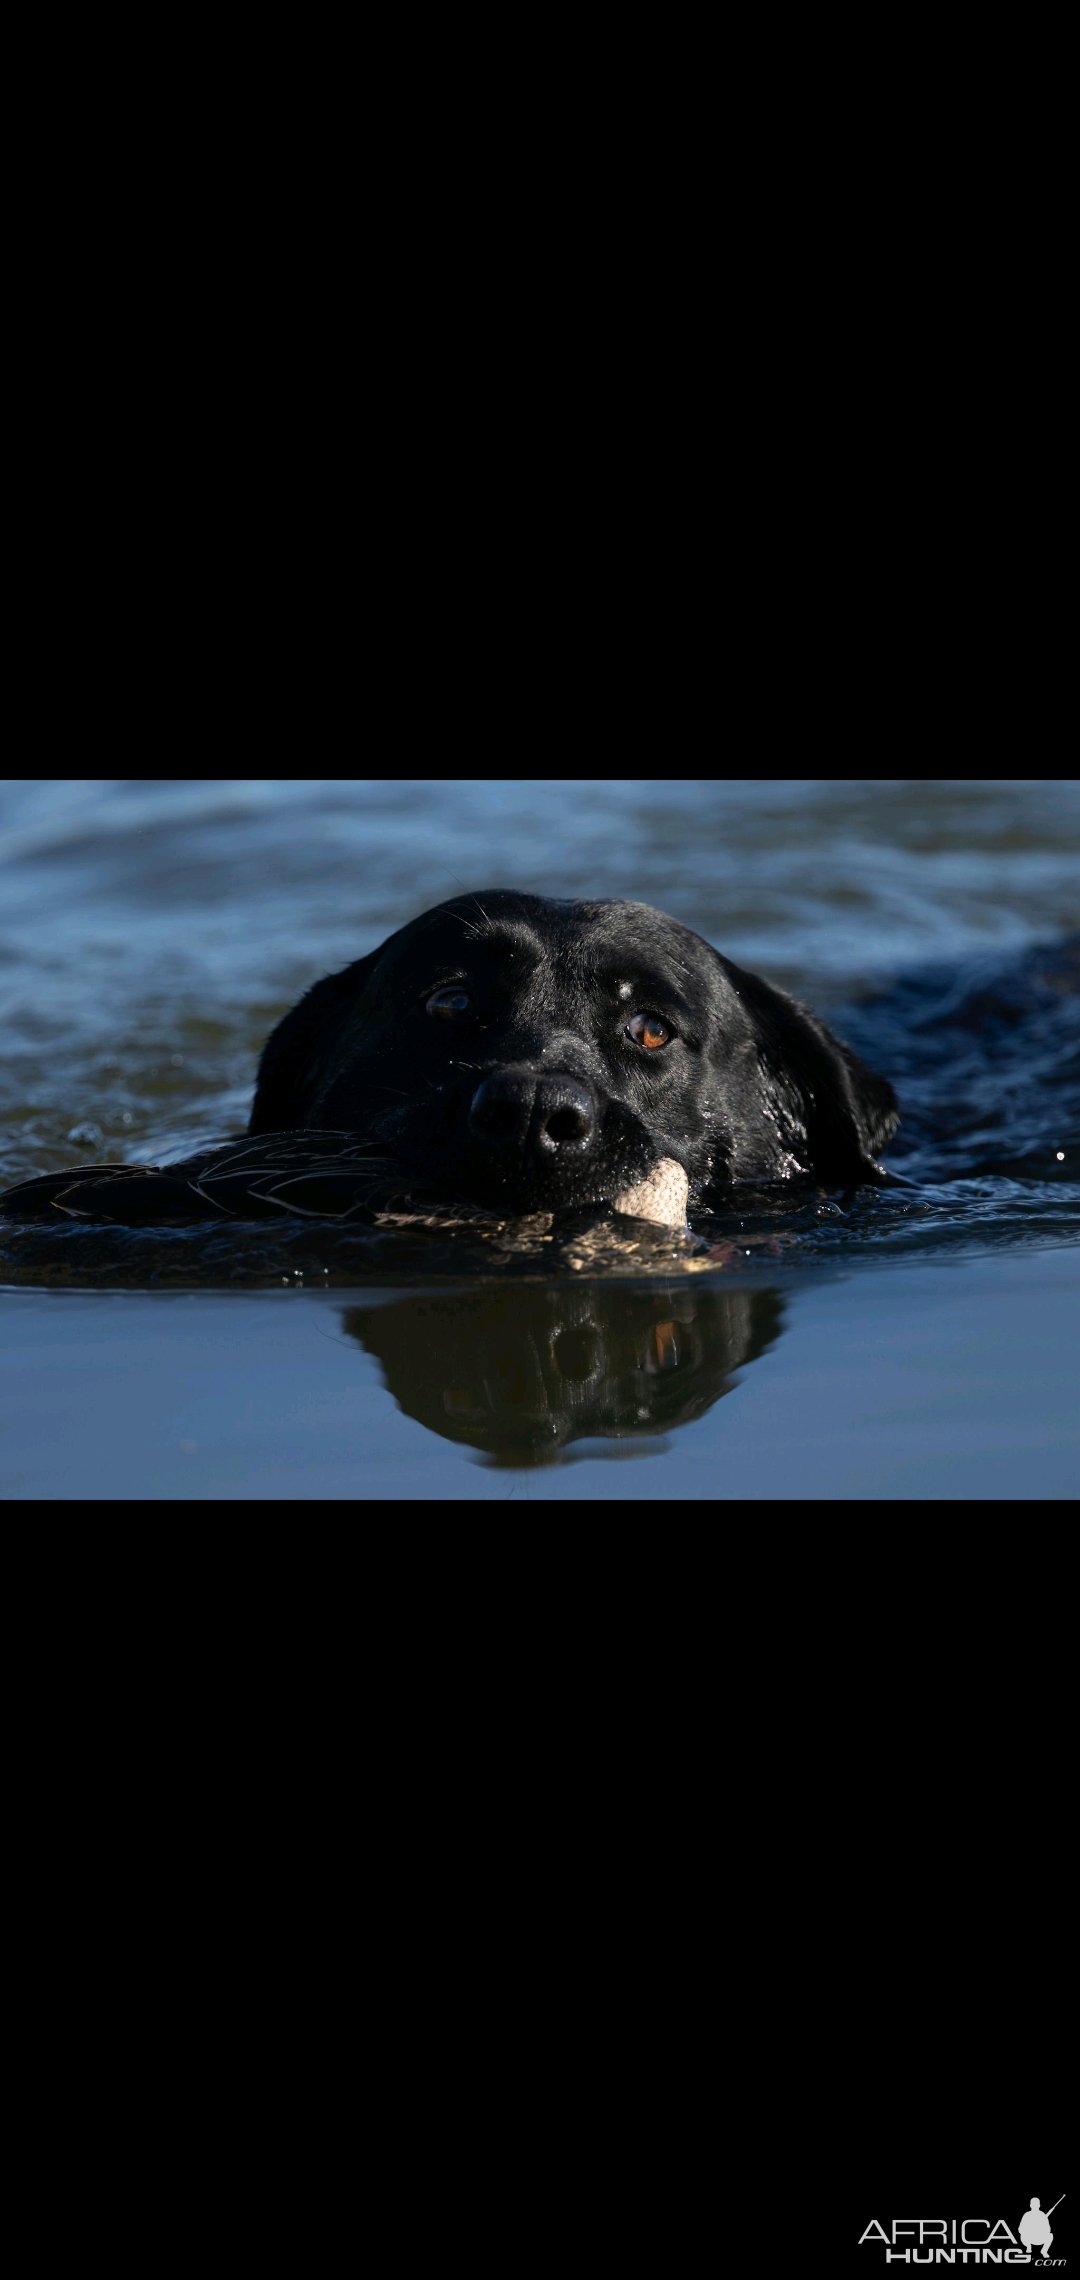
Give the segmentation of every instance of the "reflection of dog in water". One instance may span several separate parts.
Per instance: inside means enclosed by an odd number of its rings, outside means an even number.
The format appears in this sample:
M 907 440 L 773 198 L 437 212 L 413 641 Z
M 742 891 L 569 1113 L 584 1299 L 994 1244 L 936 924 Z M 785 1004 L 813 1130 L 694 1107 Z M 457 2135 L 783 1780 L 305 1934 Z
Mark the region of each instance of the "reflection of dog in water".
M 382 1365 L 386 1383 L 402 1410 L 445 1438 L 485 1451 L 498 1463 L 516 1466 L 553 1462 L 569 1443 L 591 1437 L 620 1442 L 662 1433 L 700 1416 L 732 1389 L 733 1373 L 763 1352 L 780 1333 L 782 1307 L 775 1291 L 742 1288 L 725 1291 L 698 1281 L 642 1289 L 613 1284 L 482 1286 L 404 1297 L 382 1305 L 349 1307 L 344 1326 Z

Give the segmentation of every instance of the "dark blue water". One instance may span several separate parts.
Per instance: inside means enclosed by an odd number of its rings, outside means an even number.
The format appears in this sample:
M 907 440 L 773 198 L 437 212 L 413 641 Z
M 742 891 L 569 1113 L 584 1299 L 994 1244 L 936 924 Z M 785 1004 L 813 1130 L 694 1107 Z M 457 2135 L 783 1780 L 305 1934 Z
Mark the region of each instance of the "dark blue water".
M 492 1276 L 467 1259 L 386 1244 L 349 1254 L 286 1235 L 272 1257 L 245 1235 L 124 1258 L 58 1241 L 48 1252 L 0 1242 L 1 1477 L 7 1496 L 636 1497 L 1063 1496 L 1079 1489 L 1075 1358 L 1080 1266 L 1079 786 L 1047 782 L 565 782 L 23 782 L 0 787 L 0 1182 L 95 1157 L 156 1161 L 244 1127 L 256 1054 L 271 1024 L 306 985 L 447 894 L 504 883 L 562 895 L 623 895 L 657 904 L 814 1005 L 898 1086 L 905 1118 L 887 1160 L 907 1184 L 880 1193 L 735 1209 L 693 1263 L 659 1240 L 635 1260 L 505 1260 Z

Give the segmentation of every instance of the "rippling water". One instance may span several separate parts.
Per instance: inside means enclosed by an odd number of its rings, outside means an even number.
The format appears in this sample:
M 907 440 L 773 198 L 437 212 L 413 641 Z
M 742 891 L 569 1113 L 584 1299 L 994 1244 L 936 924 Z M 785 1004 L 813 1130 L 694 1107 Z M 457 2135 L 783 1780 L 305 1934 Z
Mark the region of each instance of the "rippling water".
M 417 911 L 464 889 L 509 885 L 557 895 L 620 895 L 655 903 L 817 1008 L 898 1085 L 905 1120 L 887 1161 L 911 1185 L 861 1197 L 846 1215 L 829 1203 L 749 1214 L 711 1232 L 759 1278 L 803 1262 L 928 1257 L 944 1245 L 975 1256 L 1005 1245 L 1073 1245 L 1080 1225 L 1080 986 L 1075 935 L 1080 921 L 1080 787 L 1075 781 L 360 781 L 29 781 L 0 785 L 0 1183 L 83 1159 L 157 1160 L 244 1128 L 257 1054 L 271 1025 L 313 979 L 365 952 Z M 776 1307 L 767 1336 L 714 1332 L 714 1353 L 776 1351 Z M 570 1325 L 564 1354 L 585 1353 L 584 1334 Z M 621 1314 L 599 1341 L 620 1351 Z
M 889 1158 L 899 1169 L 916 1134 L 925 1141 L 946 1068 L 964 1095 L 967 1159 L 952 1151 L 950 1176 L 986 1171 L 981 1133 L 995 1126 L 993 1168 L 1058 1178 L 1051 1150 L 1061 1137 L 1049 1115 L 1062 1036 L 1075 1054 L 1075 971 L 1062 960 L 1040 995 L 1018 959 L 1025 946 L 1057 942 L 1080 924 L 1080 786 L 1073 782 L 460 782 L 27 782 L 0 787 L 0 960 L 5 1048 L 0 1075 L 0 1114 L 6 1178 L 106 1152 L 147 1159 L 244 1126 L 257 1053 L 271 1024 L 311 981 L 369 948 L 418 910 L 464 888 L 508 884 L 556 894 L 617 894 L 653 902 L 839 1021 L 857 1045 L 889 1070 L 905 1097 L 904 1136 Z M 957 1004 L 981 986 L 987 1003 L 962 1020 Z M 924 1148 L 921 1175 L 942 1168 Z

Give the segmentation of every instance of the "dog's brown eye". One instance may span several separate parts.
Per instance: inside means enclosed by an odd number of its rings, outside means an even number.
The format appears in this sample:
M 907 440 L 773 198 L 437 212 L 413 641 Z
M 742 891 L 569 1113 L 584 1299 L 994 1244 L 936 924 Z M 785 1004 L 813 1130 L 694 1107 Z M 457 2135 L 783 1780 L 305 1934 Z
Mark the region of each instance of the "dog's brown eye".
M 469 1013 L 471 1002 L 468 992 L 461 985 L 449 985 L 435 991 L 427 1000 L 426 1010 L 431 1015 L 453 1020 Z
M 674 1034 L 670 1025 L 657 1015 L 640 1012 L 633 1016 L 627 1027 L 627 1033 L 631 1039 L 649 1051 L 656 1051 L 666 1046 Z

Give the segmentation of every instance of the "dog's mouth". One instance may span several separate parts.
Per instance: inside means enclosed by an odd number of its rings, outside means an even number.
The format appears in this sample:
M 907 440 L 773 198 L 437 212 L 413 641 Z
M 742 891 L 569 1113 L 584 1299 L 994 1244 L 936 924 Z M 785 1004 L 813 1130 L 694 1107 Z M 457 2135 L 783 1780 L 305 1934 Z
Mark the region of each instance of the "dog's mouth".
M 589 1087 L 567 1075 L 505 1070 L 484 1078 L 468 1099 L 446 1104 L 437 1114 L 410 1101 L 381 1117 L 377 1136 L 397 1170 L 399 1195 L 423 1207 L 462 1204 L 503 1218 L 616 1205 L 621 1195 L 637 1192 L 655 1170 L 659 1152 L 641 1122 L 619 1102 L 600 1104 Z
M 461 1159 L 434 1177 L 429 1164 L 410 1166 L 401 1156 L 388 1166 L 379 1182 L 385 1198 L 384 1209 L 392 1206 L 434 1209 L 462 1206 L 504 1219 L 588 1208 L 621 1208 L 621 1197 L 645 1185 L 656 1164 L 655 1150 L 646 1149 L 607 1164 L 543 1167 L 526 1164 L 517 1168 L 498 1163 Z

